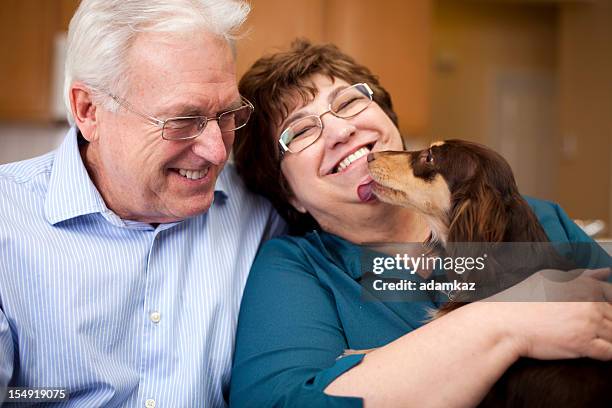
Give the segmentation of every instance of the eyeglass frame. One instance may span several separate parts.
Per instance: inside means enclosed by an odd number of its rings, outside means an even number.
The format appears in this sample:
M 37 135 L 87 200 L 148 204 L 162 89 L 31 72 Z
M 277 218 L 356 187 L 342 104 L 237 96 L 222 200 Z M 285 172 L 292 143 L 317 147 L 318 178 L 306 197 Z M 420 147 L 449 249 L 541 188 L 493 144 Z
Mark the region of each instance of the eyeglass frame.
M 363 85 L 368 92 L 369 101 L 367 105 L 365 105 L 363 109 L 349 116 L 340 116 L 335 112 L 331 108 L 333 101 L 328 104 L 328 109 L 319 115 L 308 115 L 291 122 L 281 133 L 278 140 L 281 147 L 280 156 L 281 161 L 287 153 L 295 154 L 303 151 L 318 141 L 322 135 L 324 126 L 321 118 L 325 115 L 329 113 L 336 117 L 343 119 L 349 119 L 358 115 L 367 109 L 373 101 L 373 95 L 374 93 L 367 83 L 363 82 L 364 83 L 356 83 L 342 90 L 341 92 L 359 85 Z M 310 117 L 314 117 L 318 119 L 320 129 L 319 134 L 312 142 L 312 143 L 306 146 L 302 149 L 296 152 L 292 152 L 288 146 L 282 139 L 282 135 L 292 126 L 292 124 Z M 334 98 L 338 96 L 338 93 Z
M 138 110 L 129 102 L 127 100 L 109 92 L 104 92 L 109 96 L 119 105 L 123 107 L 132 113 L 140 117 L 149 123 L 160 128 L 162 132 L 162 139 L 170 141 L 187 140 L 191 140 L 200 136 L 208 124 L 209 121 L 213 120 L 219 122 L 221 116 L 248 107 L 251 111 L 247 120 L 244 124 L 231 130 L 220 131 L 222 132 L 233 132 L 245 126 L 250 118 L 251 114 L 255 111 L 253 104 L 247 99 L 241 95 L 240 98 L 243 105 L 233 109 L 219 113 L 217 116 L 209 117 L 203 115 L 170 117 L 164 120 L 153 117 Z M 176 138 L 168 139 L 164 137 L 164 129 L 167 122 L 174 120 L 180 120 L 195 119 L 197 118 L 203 118 L 203 124 L 200 130 L 197 134 L 182 138 Z

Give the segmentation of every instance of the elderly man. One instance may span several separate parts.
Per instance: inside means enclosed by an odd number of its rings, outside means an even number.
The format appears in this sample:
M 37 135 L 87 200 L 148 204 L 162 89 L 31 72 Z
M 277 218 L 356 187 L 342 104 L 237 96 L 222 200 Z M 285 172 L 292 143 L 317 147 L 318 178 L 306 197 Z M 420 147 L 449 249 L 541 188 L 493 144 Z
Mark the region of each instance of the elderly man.
M 39 158 L 0 166 L 0 383 L 9 401 L 35 402 L 51 395 L 74 407 L 127 406 L 164 407 L 223 406 L 229 380 L 235 325 L 245 279 L 260 242 L 283 227 L 267 201 L 246 192 L 231 167 L 225 166 L 236 129 L 245 125 L 254 106 L 240 96 L 236 85 L 232 35 L 248 14 L 248 5 L 232 1 L 180 0 L 83 0 L 70 25 L 65 87 L 72 128 L 60 148 Z M 49 394 L 46 389 L 63 391 Z

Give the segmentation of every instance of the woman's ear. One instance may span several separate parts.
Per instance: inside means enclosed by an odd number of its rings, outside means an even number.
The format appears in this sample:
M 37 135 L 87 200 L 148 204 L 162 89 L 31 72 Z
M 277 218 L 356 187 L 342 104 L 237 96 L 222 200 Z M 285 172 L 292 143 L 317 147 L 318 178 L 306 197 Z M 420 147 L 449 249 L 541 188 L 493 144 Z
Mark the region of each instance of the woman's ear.
M 94 103 L 91 89 L 85 85 L 79 82 L 74 82 L 70 88 L 69 93 L 71 109 L 75 124 L 85 139 L 90 142 L 95 141 L 98 133 L 97 130 L 98 123 L 96 106 Z
M 281 176 L 279 182 L 282 188 L 283 192 L 289 203 L 295 210 L 303 214 L 307 213 L 306 209 L 295 195 L 286 179 L 282 173 L 281 169 Z
M 295 196 L 293 196 L 289 198 L 289 203 L 299 212 L 305 214 L 307 213 L 307 210 Z

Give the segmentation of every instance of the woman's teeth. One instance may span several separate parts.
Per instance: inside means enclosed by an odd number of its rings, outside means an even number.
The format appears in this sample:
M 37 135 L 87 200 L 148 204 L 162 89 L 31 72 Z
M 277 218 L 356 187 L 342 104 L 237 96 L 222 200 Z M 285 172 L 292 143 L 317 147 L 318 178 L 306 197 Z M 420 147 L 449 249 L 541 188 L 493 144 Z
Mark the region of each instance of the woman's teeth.
M 189 179 L 193 180 L 197 180 L 202 178 L 207 175 L 209 168 L 207 168 L 203 170 L 194 170 L 178 169 L 178 173 L 182 176 Z
M 345 169 L 353 162 L 366 155 L 370 152 L 370 149 L 364 146 L 358 150 L 348 156 L 343 160 L 341 161 L 335 170 L 336 173 L 341 171 Z

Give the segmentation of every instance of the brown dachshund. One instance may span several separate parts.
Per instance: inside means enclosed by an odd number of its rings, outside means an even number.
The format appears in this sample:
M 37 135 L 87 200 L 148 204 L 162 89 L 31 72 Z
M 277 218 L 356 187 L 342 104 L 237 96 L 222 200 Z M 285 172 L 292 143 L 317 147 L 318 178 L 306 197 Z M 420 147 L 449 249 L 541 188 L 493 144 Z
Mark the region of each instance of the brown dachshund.
M 449 140 L 432 144 L 429 149 L 411 152 L 376 152 L 368 155 L 369 171 L 374 180 L 373 191 L 381 201 L 415 209 L 428 220 L 432 233 L 430 240 L 445 246 L 453 242 L 547 242 L 547 237 L 531 208 L 519 193 L 511 168 L 501 155 L 482 145 L 460 140 Z M 521 357 L 498 381 L 481 403 L 480 407 L 564 407 L 612 407 L 612 362 L 603 362 L 584 358 L 569 360 L 543 361 Z M 441 309 L 447 313 L 465 303 L 451 301 Z M 519 276 L 520 281 L 527 276 Z

